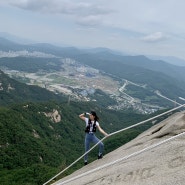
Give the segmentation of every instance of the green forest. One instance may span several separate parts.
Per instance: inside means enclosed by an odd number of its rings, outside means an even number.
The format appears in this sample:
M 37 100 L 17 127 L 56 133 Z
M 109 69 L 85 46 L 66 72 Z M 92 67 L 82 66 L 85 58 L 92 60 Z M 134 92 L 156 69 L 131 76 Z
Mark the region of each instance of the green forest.
M 84 123 L 79 119 L 78 115 L 91 110 L 95 110 L 101 119 L 100 121 L 101 127 L 109 133 L 110 133 L 136 123 L 149 117 L 149 116 L 137 114 L 128 110 L 124 112 L 112 111 L 104 110 L 96 105 L 91 103 L 83 103 L 71 102 L 70 106 L 66 102 L 58 103 L 51 101 L 52 102 L 38 103 L 31 102 L 13 105 L 4 107 L 0 106 L 0 145 L 1 149 L 0 162 L 0 184 L 7 185 L 16 185 L 25 184 L 38 185 L 42 184 L 66 167 L 78 158 L 84 153 Z M 105 141 L 105 154 L 115 149 L 136 137 L 140 133 L 151 126 L 149 122 L 147 125 L 124 132 L 106 139 Z M 53 122 L 50 118 L 46 117 L 45 114 L 53 111 L 54 109 L 58 111 L 61 116 L 61 121 L 58 123 Z M 81 160 L 64 174 L 62 175 L 66 175 L 83 166 L 83 160 Z M 90 161 L 96 160 L 97 155 L 96 147 L 90 156 Z M 98 137 L 102 139 L 102 135 L 97 133 Z

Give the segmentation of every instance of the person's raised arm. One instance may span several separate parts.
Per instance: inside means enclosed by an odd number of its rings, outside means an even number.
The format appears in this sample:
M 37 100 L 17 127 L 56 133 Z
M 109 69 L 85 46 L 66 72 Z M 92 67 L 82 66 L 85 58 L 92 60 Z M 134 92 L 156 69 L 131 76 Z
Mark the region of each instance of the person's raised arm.
M 83 120 L 85 120 L 86 116 L 85 118 L 85 115 L 89 115 L 89 113 L 83 113 L 79 115 L 79 118 Z

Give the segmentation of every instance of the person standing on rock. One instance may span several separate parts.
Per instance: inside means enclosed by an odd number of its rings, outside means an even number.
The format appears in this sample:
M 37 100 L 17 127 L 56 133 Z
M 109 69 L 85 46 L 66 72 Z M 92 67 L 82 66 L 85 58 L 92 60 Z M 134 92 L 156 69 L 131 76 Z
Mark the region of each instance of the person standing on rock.
M 91 141 L 92 142 L 96 144 L 100 141 L 95 135 L 96 129 L 97 127 L 98 129 L 104 136 L 108 136 L 108 135 L 100 126 L 99 121 L 98 123 L 99 118 L 96 113 L 95 111 L 91 111 L 91 113 L 83 113 L 79 115 L 79 118 L 86 122 L 85 137 L 85 152 L 87 152 L 89 150 Z M 98 145 L 99 145 L 99 148 L 98 159 L 101 159 L 103 157 L 103 153 L 104 145 L 101 141 Z M 87 165 L 88 157 L 87 153 L 84 157 L 84 165 Z M 89 115 L 89 118 L 86 117 L 86 115 Z

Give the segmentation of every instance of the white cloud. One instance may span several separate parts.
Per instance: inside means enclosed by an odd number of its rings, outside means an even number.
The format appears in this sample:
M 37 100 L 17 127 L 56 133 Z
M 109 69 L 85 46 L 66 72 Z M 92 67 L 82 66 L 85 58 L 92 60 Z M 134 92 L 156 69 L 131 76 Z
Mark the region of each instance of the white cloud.
M 83 26 L 87 26 L 92 27 L 97 26 L 101 24 L 101 18 L 98 16 L 90 15 L 92 16 L 81 17 L 78 19 L 77 19 L 76 23 Z
M 141 40 L 148 42 L 159 42 L 167 39 L 168 37 L 161 32 L 156 32 L 151 34 L 150 34 L 142 38 Z
M 83 1 L 73 0 L 24 0 L 8 0 L 7 3 L 8 3 L 12 6 L 17 7 L 17 8 L 30 11 L 44 14 L 65 15 L 69 16 L 72 21 L 82 26 L 89 26 L 91 27 L 103 24 L 103 20 L 102 16 L 107 15 L 112 13 L 113 11 L 112 9 L 106 8 L 102 5 L 87 1 L 81 0 Z
M 41 12 L 55 14 L 69 14 L 81 16 L 96 15 L 109 14 L 111 10 L 107 10 L 102 6 L 96 4 L 90 3 L 86 1 L 75 1 L 77 2 L 70 0 L 14 0 L 9 0 L 8 2 L 13 6 L 15 6 L 21 9 L 23 9 L 31 11 Z

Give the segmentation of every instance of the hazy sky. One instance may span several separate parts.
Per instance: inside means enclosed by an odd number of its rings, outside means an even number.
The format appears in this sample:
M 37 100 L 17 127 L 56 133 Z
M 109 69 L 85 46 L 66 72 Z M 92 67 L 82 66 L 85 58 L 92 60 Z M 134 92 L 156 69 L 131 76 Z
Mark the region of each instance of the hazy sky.
M 0 32 L 6 32 L 21 37 L 34 40 L 36 42 L 46 42 L 55 44 L 57 43 L 62 45 L 65 44 L 80 47 L 104 47 L 137 54 L 149 54 L 179 57 L 185 59 L 185 0 L 0 0 Z

